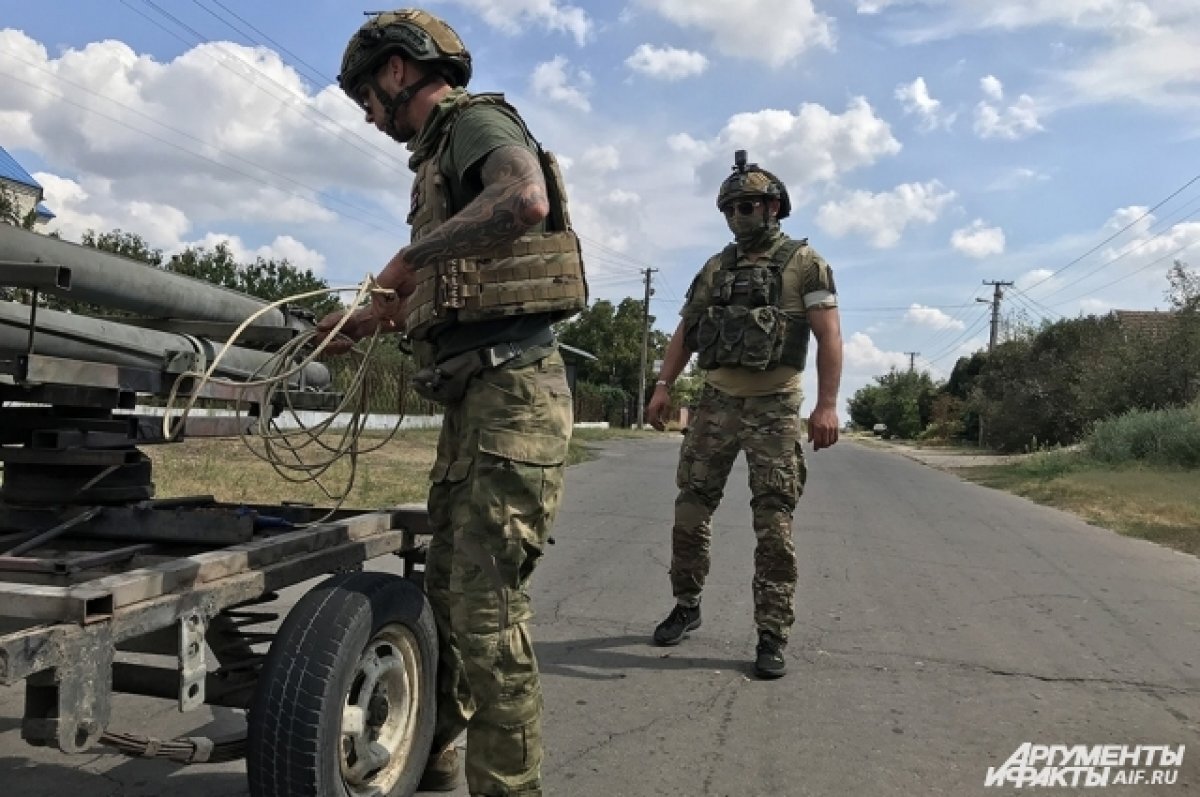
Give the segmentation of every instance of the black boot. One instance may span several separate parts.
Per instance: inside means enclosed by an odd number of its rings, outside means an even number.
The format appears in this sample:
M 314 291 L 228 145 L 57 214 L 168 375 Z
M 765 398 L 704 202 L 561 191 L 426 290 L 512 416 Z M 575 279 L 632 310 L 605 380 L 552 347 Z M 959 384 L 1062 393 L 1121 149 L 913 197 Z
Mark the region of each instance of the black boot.
M 787 642 L 768 631 L 760 631 L 756 650 L 755 671 L 760 678 L 767 679 L 774 679 L 782 677 L 786 671 L 786 661 L 783 653 Z
M 653 636 L 654 643 L 661 646 L 671 646 L 679 644 L 689 631 L 700 627 L 701 623 L 700 609 L 698 605 L 694 607 L 687 607 L 678 604 L 664 620 L 655 629 Z

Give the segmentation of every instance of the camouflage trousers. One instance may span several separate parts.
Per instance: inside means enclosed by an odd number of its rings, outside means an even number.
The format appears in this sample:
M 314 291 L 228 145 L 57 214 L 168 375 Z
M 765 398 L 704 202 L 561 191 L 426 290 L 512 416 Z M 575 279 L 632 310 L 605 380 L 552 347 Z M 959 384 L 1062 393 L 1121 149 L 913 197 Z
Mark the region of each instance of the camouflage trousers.
M 561 499 L 564 463 L 572 427 L 572 405 L 562 359 L 556 350 L 538 361 L 486 370 L 473 379 L 460 402 L 446 406 L 428 503 L 432 537 L 427 556 L 425 587 L 439 630 L 438 711 L 434 751 L 444 748 L 467 730 L 466 775 L 471 795 L 540 795 L 542 694 L 528 623 L 532 615 L 527 588 L 547 541 Z
M 672 537 L 671 582 L 674 596 L 681 605 L 697 605 L 710 567 L 711 517 L 721 501 L 727 479 L 739 452 L 744 451 L 748 465 L 753 526 L 757 540 L 754 558 L 753 594 L 755 623 L 759 629 L 769 631 L 786 640 L 794 619 L 794 599 L 797 571 L 792 534 L 793 514 L 807 477 L 800 441 L 799 395 L 787 394 L 747 398 L 734 398 L 710 386 L 705 386 L 682 447 L 677 474 L 678 493 Z

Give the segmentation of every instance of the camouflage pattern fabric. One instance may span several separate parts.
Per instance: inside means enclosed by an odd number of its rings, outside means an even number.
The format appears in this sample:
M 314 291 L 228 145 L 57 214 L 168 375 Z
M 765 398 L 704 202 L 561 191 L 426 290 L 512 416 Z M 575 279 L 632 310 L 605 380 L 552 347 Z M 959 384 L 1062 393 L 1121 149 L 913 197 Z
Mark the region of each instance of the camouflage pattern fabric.
M 806 470 L 800 442 L 800 394 L 793 392 L 758 397 L 736 398 L 706 385 L 682 446 L 677 475 L 678 493 L 672 537 L 671 581 L 674 595 L 681 605 L 697 605 L 710 567 L 711 516 L 721 501 L 729 474 L 738 453 L 744 450 L 748 464 L 753 525 L 757 540 L 753 584 L 755 622 L 759 630 L 769 631 L 785 641 L 794 619 L 793 603 L 797 572 L 792 534 L 793 513 L 806 481 Z
M 425 586 L 439 629 L 438 715 L 434 750 L 446 746 L 467 730 L 466 773 L 471 795 L 540 795 L 542 693 L 528 624 L 532 614 L 527 589 L 544 549 L 561 500 L 564 462 L 572 427 L 572 405 L 562 358 L 555 349 L 542 359 L 483 371 L 471 382 L 461 402 L 446 406 L 428 503 L 433 534 L 427 557 Z

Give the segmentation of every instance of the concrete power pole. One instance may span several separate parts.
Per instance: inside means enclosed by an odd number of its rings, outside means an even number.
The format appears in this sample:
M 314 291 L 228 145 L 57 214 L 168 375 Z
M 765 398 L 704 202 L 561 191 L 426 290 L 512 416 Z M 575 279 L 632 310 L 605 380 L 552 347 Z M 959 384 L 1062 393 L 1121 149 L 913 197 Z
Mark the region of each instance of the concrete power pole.
M 993 286 L 994 290 L 993 297 L 990 301 L 992 308 L 988 353 L 992 352 L 997 344 L 1000 315 L 1000 305 L 1003 298 L 1003 289 L 1014 284 L 1010 281 L 990 281 L 984 280 L 982 284 Z M 981 412 L 979 419 L 979 448 L 984 445 L 984 420 Z M 978 302 L 989 303 L 988 299 L 978 298 Z
M 645 404 L 646 368 L 648 353 L 650 330 L 650 299 L 653 293 L 651 286 L 651 275 L 659 269 L 648 268 L 643 271 L 645 282 L 644 315 L 644 328 L 643 343 L 640 360 L 637 411 L 637 427 L 640 431 L 644 424 Z
M 915 359 L 919 354 L 919 352 L 905 352 L 905 354 L 909 356 L 910 360 L 910 364 L 909 371 L 911 372 L 915 370 Z
M 1012 286 L 1014 283 L 1010 281 L 988 281 L 984 280 L 983 285 L 990 285 L 994 287 L 994 293 L 991 301 L 992 311 L 990 333 L 988 349 L 989 353 L 994 349 L 997 342 L 1000 316 L 1000 305 L 1003 298 L 1003 288 Z M 987 299 L 977 299 L 977 301 L 988 303 Z

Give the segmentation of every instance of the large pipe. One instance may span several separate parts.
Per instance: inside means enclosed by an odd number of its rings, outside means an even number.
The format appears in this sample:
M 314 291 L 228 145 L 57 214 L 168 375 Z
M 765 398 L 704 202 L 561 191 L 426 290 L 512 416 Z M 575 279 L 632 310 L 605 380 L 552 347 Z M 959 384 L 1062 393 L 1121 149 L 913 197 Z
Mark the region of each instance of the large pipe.
M 268 304 L 259 299 L 197 279 L 156 268 L 138 261 L 31 232 L 8 224 L 0 224 L 0 260 L 16 263 L 40 263 L 64 266 L 72 270 L 70 291 L 52 290 L 48 291 L 64 297 L 122 310 L 148 317 L 239 323 Z M 276 308 L 256 319 L 255 325 L 311 329 L 311 323 L 286 315 Z M 4 285 L 3 266 L 0 266 L 0 285 Z
M 33 349 L 36 354 L 162 371 L 166 351 L 190 352 L 199 350 L 210 364 L 221 346 L 206 339 L 143 328 L 46 309 L 37 308 Z M 30 306 L 0 300 L 0 357 L 10 357 L 27 351 L 29 343 Z M 259 370 L 271 357 L 269 353 L 232 346 L 220 362 L 216 375 L 236 379 L 246 379 Z M 324 365 L 312 362 L 303 372 L 304 382 L 308 387 L 323 388 L 330 383 L 330 373 Z

